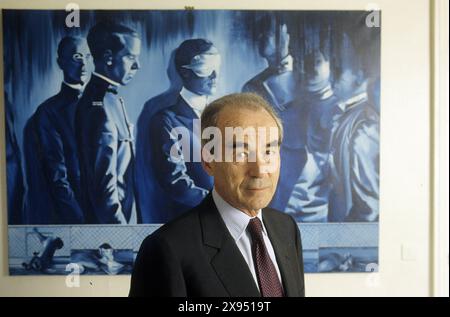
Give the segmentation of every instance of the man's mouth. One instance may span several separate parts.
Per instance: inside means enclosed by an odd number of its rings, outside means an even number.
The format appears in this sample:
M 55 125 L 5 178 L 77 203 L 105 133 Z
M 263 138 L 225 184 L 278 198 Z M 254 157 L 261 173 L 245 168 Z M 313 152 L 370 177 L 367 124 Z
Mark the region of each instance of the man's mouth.
M 263 187 L 259 188 L 249 188 L 246 190 L 258 192 L 259 191 L 263 191 L 269 189 L 269 187 Z

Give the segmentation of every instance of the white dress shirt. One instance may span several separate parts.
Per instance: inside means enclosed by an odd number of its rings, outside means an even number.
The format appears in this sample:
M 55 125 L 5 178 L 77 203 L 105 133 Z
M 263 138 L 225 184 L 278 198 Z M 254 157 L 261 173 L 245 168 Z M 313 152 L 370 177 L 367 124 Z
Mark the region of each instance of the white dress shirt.
M 220 196 L 214 188 L 212 192 L 212 196 L 214 201 L 221 216 L 224 221 L 227 228 L 237 245 L 251 272 L 256 284 L 259 290 L 259 286 L 253 260 L 251 244 L 251 238 L 250 233 L 246 229 L 249 222 L 253 217 L 251 217 L 243 212 L 233 207 Z M 270 258 L 274 265 L 281 284 L 282 285 L 281 275 L 277 263 L 273 247 L 269 239 L 263 220 L 263 216 L 261 210 L 259 210 L 257 216 L 261 221 L 263 228 L 263 237 L 266 248 L 269 254 Z
M 185 100 L 188 105 L 192 108 L 198 117 L 199 118 L 200 118 L 203 111 L 207 105 L 208 103 L 208 96 L 204 95 L 199 95 L 192 92 L 183 87 L 180 92 L 181 97 Z

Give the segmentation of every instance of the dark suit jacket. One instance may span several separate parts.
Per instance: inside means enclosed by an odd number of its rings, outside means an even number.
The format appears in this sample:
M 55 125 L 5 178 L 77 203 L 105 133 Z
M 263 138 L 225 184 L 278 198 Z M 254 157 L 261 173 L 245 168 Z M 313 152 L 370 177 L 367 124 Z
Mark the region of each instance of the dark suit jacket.
M 111 87 L 109 83 L 93 74 L 78 104 L 76 115 L 76 135 L 80 164 L 80 172 L 82 188 L 83 206 L 86 216 L 86 223 L 105 224 L 126 224 L 137 218 L 136 210 L 133 206 L 135 202 L 134 177 L 134 138 L 132 133 L 133 126 L 129 123 L 122 101 L 117 95 L 117 91 Z
M 227 297 L 259 297 L 260 293 L 246 262 L 229 232 L 216 207 L 210 193 L 201 204 L 175 220 L 165 225 L 144 240 L 142 244 L 135 263 L 131 281 L 130 296 Z M 297 225 L 290 216 L 276 211 L 267 207 L 263 211 L 263 220 L 275 252 L 282 279 L 283 286 L 286 296 L 304 296 L 304 277 L 301 239 Z
M 81 207 L 79 166 L 77 154 L 74 128 L 75 112 L 80 91 L 62 83 L 60 92 L 40 105 L 27 123 L 24 130 L 24 148 L 28 188 L 27 197 L 27 206 L 24 221 L 28 224 L 79 224 L 84 222 L 84 215 Z
M 154 211 L 163 209 L 166 203 L 161 197 L 162 191 L 156 180 L 155 171 L 152 163 L 153 157 L 152 148 L 153 150 L 154 137 L 151 132 L 152 118 L 159 112 L 174 105 L 179 96 L 179 89 L 172 88 L 167 91 L 157 96 L 152 98 L 146 102 L 137 122 L 136 158 L 136 166 L 135 173 L 136 189 L 138 193 L 139 202 L 138 202 L 142 217 L 142 223 L 154 223 L 156 214 L 159 214 Z
M 195 162 L 193 154 L 201 150 L 200 136 L 194 134 L 193 119 L 199 119 L 192 109 L 179 94 L 174 105 L 159 112 L 151 118 L 148 132 L 152 138 L 150 153 L 150 168 L 153 172 L 154 182 L 153 190 L 139 194 L 152 197 L 152 206 L 141 209 L 143 213 L 142 219 L 147 223 L 165 223 L 196 206 L 203 200 L 212 188 L 212 179 L 204 170 L 200 162 Z M 187 134 L 185 140 L 189 140 L 190 160 L 184 157 L 178 160 L 171 157 L 171 149 L 176 148 L 181 153 L 182 142 L 177 139 L 177 135 L 172 132 L 173 128 L 182 128 Z

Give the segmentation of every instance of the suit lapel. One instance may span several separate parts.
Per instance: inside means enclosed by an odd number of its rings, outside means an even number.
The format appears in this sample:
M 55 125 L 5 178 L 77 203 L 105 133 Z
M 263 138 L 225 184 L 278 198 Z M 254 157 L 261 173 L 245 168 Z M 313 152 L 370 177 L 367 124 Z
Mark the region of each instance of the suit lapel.
M 282 279 L 285 296 L 299 296 L 298 292 L 297 279 L 294 274 L 292 266 L 293 259 L 291 259 L 288 251 L 290 246 L 292 243 L 292 239 L 284 236 L 285 229 L 281 226 L 277 220 L 268 209 L 263 209 L 263 221 L 275 253 L 278 266 L 279 267 Z
M 220 280 L 230 296 L 234 297 L 238 296 L 243 297 L 259 297 L 261 296 L 246 262 L 243 257 L 233 239 L 229 233 L 215 205 L 210 193 L 202 204 L 202 208 L 200 214 L 200 218 L 203 235 L 203 240 L 208 252 L 211 256 L 211 264 Z
M 193 123 L 193 119 L 199 119 L 194 111 L 180 95 L 177 100 L 174 110 L 176 117 L 181 122 L 192 131 Z

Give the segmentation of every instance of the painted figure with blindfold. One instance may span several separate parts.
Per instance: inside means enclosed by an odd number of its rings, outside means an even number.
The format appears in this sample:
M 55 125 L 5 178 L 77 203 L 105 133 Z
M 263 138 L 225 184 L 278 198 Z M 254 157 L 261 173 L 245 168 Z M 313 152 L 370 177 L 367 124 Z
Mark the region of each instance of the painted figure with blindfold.
M 217 81 L 221 60 L 218 50 L 210 41 L 203 39 L 190 39 L 185 41 L 177 48 L 174 59 L 176 70 L 182 81 L 183 86 L 173 105 L 158 112 L 151 120 L 149 132 L 153 141 L 151 145 L 152 168 L 154 172 L 155 182 L 153 190 L 142 194 L 153 195 L 153 207 L 142 209 L 143 222 L 150 223 L 164 223 L 197 205 L 204 199 L 212 187 L 212 178 L 203 170 L 200 160 L 194 160 L 195 153 L 199 154 L 201 149 L 200 136 L 195 136 L 194 121 L 199 119 L 210 98 L 217 91 Z M 188 157 L 184 157 L 184 152 L 177 131 L 188 131 L 189 146 Z M 177 148 L 178 155 L 174 157 L 170 152 Z

